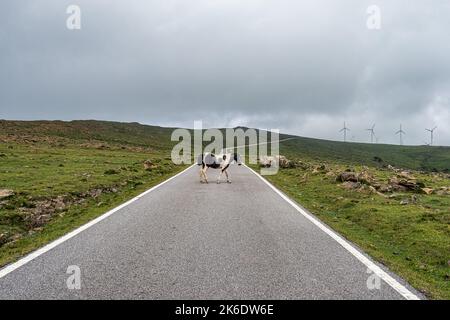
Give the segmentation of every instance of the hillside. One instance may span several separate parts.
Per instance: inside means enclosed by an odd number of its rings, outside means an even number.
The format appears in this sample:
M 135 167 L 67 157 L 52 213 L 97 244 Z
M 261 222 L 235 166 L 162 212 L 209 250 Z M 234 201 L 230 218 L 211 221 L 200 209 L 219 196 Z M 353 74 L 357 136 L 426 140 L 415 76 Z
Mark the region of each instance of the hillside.
M 387 165 L 416 170 L 450 172 L 450 147 L 410 146 L 402 146 L 378 144 L 348 143 L 300 137 L 289 135 L 281 134 L 279 139 L 295 138 L 281 143 L 280 152 L 289 156 L 306 158 L 321 161 L 331 160 L 345 163 L 371 165 Z M 89 120 L 64 122 L 60 121 L 10 121 L 0 120 L 0 137 L 22 137 L 32 141 L 50 137 L 71 141 L 95 141 L 108 143 L 112 145 L 121 145 L 170 150 L 174 143 L 170 141 L 170 136 L 174 128 L 165 128 L 156 126 L 142 125 L 138 123 L 125 123 Z
M 296 155 L 300 154 L 312 160 L 322 160 L 326 159 L 346 163 L 370 165 L 389 165 L 416 170 L 433 171 L 450 172 L 450 147 L 410 146 L 403 146 L 380 144 L 348 143 L 307 138 L 299 137 L 295 139 L 283 142 L 282 151 L 288 155 Z M 293 137 L 286 135 L 282 135 L 282 137 Z
M 164 128 L 156 126 L 152 126 L 142 125 L 138 123 L 124 123 L 104 121 L 87 120 L 77 121 L 14 121 L 0 120 L 0 136 L 7 136 L 11 137 L 18 136 L 30 139 L 42 139 L 45 137 L 51 137 L 73 141 L 91 140 L 109 143 L 116 145 L 124 145 L 146 147 L 153 147 L 170 149 L 173 144 L 170 141 L 170 135 L 174 128 Z
M 12 261 L 26 253 L 66 233 L 171 176 L 186 166 L 175 166 L 169 158 L 173 143 L 169 140 L 171 129 L 130 124 L 95 121 L 74 121 L 70 122 L 54 121 L 0 121 L 0 266 Z

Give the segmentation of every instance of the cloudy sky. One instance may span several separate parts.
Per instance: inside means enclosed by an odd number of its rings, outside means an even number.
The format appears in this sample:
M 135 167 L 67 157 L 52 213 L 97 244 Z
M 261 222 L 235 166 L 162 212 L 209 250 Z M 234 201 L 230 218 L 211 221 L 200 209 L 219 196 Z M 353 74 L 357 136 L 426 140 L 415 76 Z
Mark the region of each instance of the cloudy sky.
M 370 140 L 366 129 L 374 123 L 379 143 L 399 143 L 395 133 L 402 122 L 407 144 L 423 144 L 430 139 L 424 128 L 437 127 L 435 143 L 450 146 L 450 2 L 446 0 L 417 1 L 395 0 L 317 0 L 313 1 L 291 0 L 72 0 L 2 0 L 0 14 L 0 119 L 101 119 L 162 125 L 193 127 L 193 120 L 203 120 L 205 126 L 245 126 L 263 128 L 278 128 L 283 132 L 328 139 L 341 139 L 340 129 L 345 121 L 350 129 L 350 140 L 366 142 Z M 81 30 L 70 30 L 66 28 L 67 6 L 75 4 L 81 8 Z M 381 30 L 372 30 L 367 27 L 369 5 L 377 5 L 381 11 Z

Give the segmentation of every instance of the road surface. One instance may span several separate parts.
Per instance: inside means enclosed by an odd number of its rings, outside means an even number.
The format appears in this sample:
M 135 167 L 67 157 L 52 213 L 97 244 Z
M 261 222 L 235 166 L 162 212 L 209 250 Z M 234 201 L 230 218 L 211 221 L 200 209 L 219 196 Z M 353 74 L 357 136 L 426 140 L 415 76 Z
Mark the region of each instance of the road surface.
M 0 274 L 0 299 L 404 299 L 403 295 L 382 280 L 380 288 L 368 289 L 368 268 L 340 244 L 304 216 L 246 167 L 231 166 L 230 171 L 233 184 L 200 184 L 198 180 L 198 168 L 194 167 L 69 239 L 10 272 Z M 69 266 L 78 266 L 80 270 L 81 289 L 69 289 L 66 282 L 71 275 L 66 273 Z M 420 295 L 393 274 L 387 272 L 414 294 Z M 209 170 L 210 180 L 214 181 L 218 171 Z

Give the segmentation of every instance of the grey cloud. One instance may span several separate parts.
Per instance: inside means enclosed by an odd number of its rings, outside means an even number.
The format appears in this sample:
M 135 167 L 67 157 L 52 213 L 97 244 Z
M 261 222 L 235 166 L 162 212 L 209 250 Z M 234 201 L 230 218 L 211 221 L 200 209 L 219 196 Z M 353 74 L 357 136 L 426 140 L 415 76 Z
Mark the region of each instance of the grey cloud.
M 376 1 L 382 12 L 382 30 L 373 32 L 366 28 L 366 9 L 373 2 L 353 0 L 339 1 L 254 0 L 244 1 L 230 0 L 92 1 L 7 0 L 2 2 L 0 23 L 0 118 L 41 119 L 82 119 L 91 118 L 141 122 L 152 124 L 192 126 L 193 120 L 202 118 L 207 126 L 243 125 L 267 128 L 278 128 L 285 132 L 331 139 L 340 139 L 338 131 L 345 119 L 353 128 L 354 140 L 367 141 L 366 127 L 376 121 L 380 142 L 394 143 L 398 140 L 393 133 L 401 122 L 408 131 L 407 143 L 422 144 L 427 138 L 424 127 L 439 126 L 436 141 L 450 146 L 450 89 L 450 45 L 447 40 L 450 27 L 450 7 L 447 1 L 436 0 L 425 3 L 402 1 Z M 65 28 L 66 7 L 73 3 L 80 5 L 82 12 L 82 31 L 70 31 Z

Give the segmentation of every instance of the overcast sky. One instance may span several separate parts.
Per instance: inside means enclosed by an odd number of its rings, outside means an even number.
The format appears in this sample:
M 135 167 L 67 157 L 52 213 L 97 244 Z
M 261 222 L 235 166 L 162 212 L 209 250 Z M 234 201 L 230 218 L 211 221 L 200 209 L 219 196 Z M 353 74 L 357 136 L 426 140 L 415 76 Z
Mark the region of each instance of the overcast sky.
M 245 126 L 269 129 L 278 127 L 282 132 L 328 139 L 343 139 L 339 131 L 345 121 L 350 129 L 349 138 L 356 141 L 369 142 L 369 134 L 365 129 L 376 123 L 375 131 L 380 143 L 399 143 L 395 133 L 402 122 L 407 144 L 423 144 L 429 140 L 429 134 L 423 129 L 437 126 L 435 144 L 450 145 L 450 1 L 362 0 L 178 0 L 70 0 L 2 0 L 0 14 L 0 119 L 98 119 L 139 122 L 149 124 L 192 127 L 194 120 L 203 120 L 205 126 Z M 81 30 L 69 30 L 66 26 L 66 9 L 71 3 L 81 7 Z M 381 30 L 367 29 L 367 7 L 375 4 L 381 9 Z

